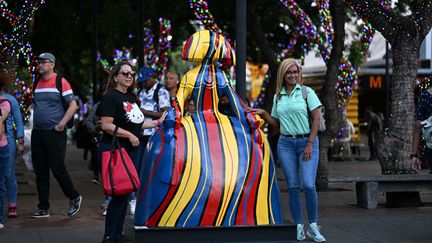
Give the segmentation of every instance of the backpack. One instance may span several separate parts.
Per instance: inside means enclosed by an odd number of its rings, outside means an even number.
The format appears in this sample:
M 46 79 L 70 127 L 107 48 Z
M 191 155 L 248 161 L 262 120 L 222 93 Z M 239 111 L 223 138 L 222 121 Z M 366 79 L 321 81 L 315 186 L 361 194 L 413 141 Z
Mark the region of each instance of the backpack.
M 425 120 L 421 122 L 422 128 L 422 136 L 425 142 L 426 146 L 430 149 L 432 148 L 432 116 L 431 116 Z
M 323 112 L 321 108 L 319 108 L 319 126 L 318 131 L 321 132 L 325 132 L 326 130 L 325 120 L 323 114 Z M 302 95 L 306 103 L 308 116 L 309 116 L 309 123 L 311 127 L 311 112 L 308 105 L 307 100 L 307 95 L 306 88 L 307 86 L 302 85 L 301 87 L 302 91 Z
M 158 82 L 155 90 L 153 94 L 153 100 L 155 101 L 156 105 L 158 111 L 160 111 L 159 102 L 159 92 L 162 87 L 163 86 L 159 83 Z M 142 86 L 138 91 L 138 95 L 140 94 L 143 89 Z
M 56 81 L 56 87 L 57 89 L 60 93 L 60 95 L 62 102 L 65 113 L 66 112 L 68 108 L 68 105 L 65 100 L 62 94 L 62 76 L 59 74 L 57 74 Z M 72 117 L 68 122 L 66 126 L 66 128 L 71 129 L 74 125 L 74 118 L 72 115 Z M 36 88 L 39 81 L 37 78 L 33 85 L 32 93 L 33 95 Z M 74 102 L 76 101 L 74 100 L 73 100 Z

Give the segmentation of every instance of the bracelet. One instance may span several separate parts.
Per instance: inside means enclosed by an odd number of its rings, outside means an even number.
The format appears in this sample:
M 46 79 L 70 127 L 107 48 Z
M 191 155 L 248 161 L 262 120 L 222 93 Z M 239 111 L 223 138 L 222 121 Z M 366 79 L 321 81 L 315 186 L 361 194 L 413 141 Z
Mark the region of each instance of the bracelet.
M 20 145 L 24 145 L 24 139 L 22 138 L 18 138 L 18 142 Z
M 313 141 L 309 141 L 308 139 L 308 143 L 314 144 L 313 143 Z
M 418 158 L 418 155 L 416 154 L 410 154 L 410 159 L 414 158 Z

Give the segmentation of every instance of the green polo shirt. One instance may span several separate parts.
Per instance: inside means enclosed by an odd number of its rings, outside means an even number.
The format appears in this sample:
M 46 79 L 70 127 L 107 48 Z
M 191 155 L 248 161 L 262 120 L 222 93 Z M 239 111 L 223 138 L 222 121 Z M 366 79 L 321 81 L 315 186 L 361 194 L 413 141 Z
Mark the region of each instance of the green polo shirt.
M 271 116 L 279 120 L 280 124 L 280 133 L 284 135 L 291 135 L 306 134 L 310 133 L 309 120 L 307 111 L 306 102 L 302 95 L 301 85 L 297 84 L 296 86 L 289 96 L 288 96 L 284 87 L 281 92 L 280 98 L 276 103 L 276 94 L 274 97 L 273 102 L 273 106 Z M 308 105 L 311 111 L 321 106 L 322 105 L 319 99 L 313 90 L 309 87 L 304 86 L 306 87 L 307 99 Z

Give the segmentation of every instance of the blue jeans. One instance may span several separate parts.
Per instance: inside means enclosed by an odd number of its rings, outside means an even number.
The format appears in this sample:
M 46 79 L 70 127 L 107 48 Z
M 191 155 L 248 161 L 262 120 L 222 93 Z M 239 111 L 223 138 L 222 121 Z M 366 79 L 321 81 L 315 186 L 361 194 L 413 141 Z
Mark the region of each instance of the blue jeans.
M 133 194 L 133 198 L 136 196 L 133 193 L 125 195 L 119 196 L 112 196 L 110 202 L 108 206 L 107 211 L 105 222 L 105 236 L 112 237 L 123 234 L 123 227 L 125 220 L 127 210 L 128 200 L 132 198 L 131 194 Z M 131 158 L 135 165 L 138 157 L 138 149 L 130 149 L 126 151 Z M 108 144 L 100 143 L 99 148 L 100 155 L 104 151 L 108 150 L 113 148 L 112 144 Z
M 4 225 L 4 209 L 3 211 L 4 205 L 5 189 L 4 185 L 6 172 L 7 168 L 7 165 L 9 161 L 9 150 L 7 144 L 6 146 L 0 147 L 0 223 Z
M 14 203 L 16 203 L 17 199 L 17 184 L 15 172 L 16 164 L 16 155 L 17 145 L 14 137 L 10 138 L 8 138 L 9 160 L 9 161 L 6 172 L 5 179 L 5 184 L 7 192 L 8 200 L 9 204 Z
M 300 196 L 300 186 L 301 184 L 305 195 L 305 200 L 309 223 L 318 221 L 318 202 L 315 184 L 319 157 L 319 144 L 317 136 L 313 142 L 311 159 L 307 161 L 303 161 L 303 152 L 307 144 L 308 138 L 293 138 L 281 135 L 278 144 L 278 156 L 285 175 L 288 188 L 289 198 L 289 205 L 294 224 L 301 224 L 302 220 L 302 210 Z

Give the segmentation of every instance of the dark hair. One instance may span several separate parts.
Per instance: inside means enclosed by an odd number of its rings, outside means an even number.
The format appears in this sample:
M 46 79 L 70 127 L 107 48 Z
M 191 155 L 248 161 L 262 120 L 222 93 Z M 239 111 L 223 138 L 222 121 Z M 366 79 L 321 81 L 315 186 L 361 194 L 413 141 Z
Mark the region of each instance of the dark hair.
M 134 70 L 133 66 L 130 63 L 126 62 L 123 61 L 116 64 L 111 68 L 110 73 L 106 87 L 105 94 L 110 90 L 114 89 L 116 85 L 116 81 L 115 83 L 114 78 L 119 73 L 122 67 L 126 65 L 130 66 L 132 70 Z M 133 93 L 133 85 L 132 85 L 127 89 L 128 93 Z
M 5 70 L 0 70 L 0 91 L 7 88 L 9 81 L 10 83 L 12 79 L 11 75 L 12 76 L 8 71 L 4 69 Z

